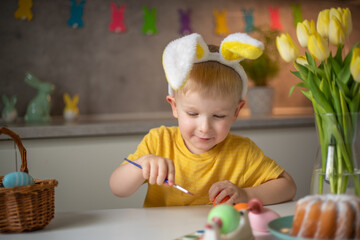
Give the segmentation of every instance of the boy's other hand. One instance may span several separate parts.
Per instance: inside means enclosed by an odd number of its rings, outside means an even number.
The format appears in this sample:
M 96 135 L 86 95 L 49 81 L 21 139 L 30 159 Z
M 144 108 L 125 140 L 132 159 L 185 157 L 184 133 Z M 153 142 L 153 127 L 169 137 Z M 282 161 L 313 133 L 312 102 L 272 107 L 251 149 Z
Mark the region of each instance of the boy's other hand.
M 218 204 L 220 204 L 228 195 L 228 200 L 224 202 L 224 203 L 233 205 L 242 202 L 248 202 L 248 196 L 246 192 L 242 189 L 238 187 L 230 181 L 226 180 L 227 181 L 222 181 L 214 183 L 210 188 L 209 193 L 209 197 L 210 201 L 217 205 Z

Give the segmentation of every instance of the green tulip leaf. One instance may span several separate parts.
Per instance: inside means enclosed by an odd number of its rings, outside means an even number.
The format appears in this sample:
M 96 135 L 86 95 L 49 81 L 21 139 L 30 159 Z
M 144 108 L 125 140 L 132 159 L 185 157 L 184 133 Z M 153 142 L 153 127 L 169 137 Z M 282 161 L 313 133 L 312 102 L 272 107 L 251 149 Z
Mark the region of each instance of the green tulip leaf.
M 295 62 L 295 64 L 297 67 L 299 71 L 298 70 L 298 74 L 294 74 L 297 72 L 294 72 L 292 73 L 300 79 L 304 81 L 306 79 L 308 72 L 309 71 L 307 67 L 302 65 Z
M 326 96 L 330 96 L 331 94 L 329 86 L 326 79 L 324 77 L 320 82 L 320 89 L 324 94 Z
M 349 81 L 351 76 L 350 67 L 350 61 L 349 63 L 345 63 L 342 69 L 338 72 L 337 77 L 338 80 L 345 84 L 348 84 Z
M 339 73 L 341 68 L 340 64 L 333 58 L 329 57 L 328 59 L 328 63 L 331 64 L 332 69 L 335 73 Z
M 306 52 L 305 53 L 307 61 L 308 62 L 310 66 L 315 67 L 316 67 L 316 63 L 314 59 L 313 58 L 310 53 Z
M 335 84 L 336 83 L 332 82 L 332 100 L 334 104 L 333 103 L 335 111 L 336 112 L 341 112 L 341 108 L 339 92 L 337 88 L 336 89 Z
M 310 90 L 312 91 L 313 95 L 313 96 L 316 101 L 322 108 L 326 110 L 326 112 L 333 113 L 334 111 L 332 107 L 328 102 L 324 94 L 323 94 L 315 83 L 313 76 L 310 73 L 309 76 L 308 74 Z
M 302 76 L 300 72 L 301 71 L 291 71 L 292 75 L 293 74 L 301 80 L 304 81 Z
M 336 60 L 337 64 L 342 64 L 343 60 L 342 62 L 342 55 L 343 45 L 339 45 L 337 49 L 336 56 L 335 54 L 334 60 Z
M 360 92 L 360 83 L 358 83 L 354 81 L 353 82 L 353 83 L 350 89 L 351 89 L 351 97 L 353 98 L 357 97 L 358 94 L 359 96 Z
M 310 100 L 312 101 L 312 98 L 311 91 L 309 91 L 301 90 L 301 91 L 305 97 L 306 97 Z
M 350 104 L 349 102 L 349 108 L 351 112 L 359 112 L 360 110 L 360 91 L 359 94 L 356 95 L 351 102 Z
M 289 98 L 291 96 L 296 87 L 298 87 L 307 88 L 306 84 L 304 82 L 300 82 L 291 87 L 291 89 L 289 91 Z
M 336 83 L 339 89 L 343 91 L 344 95 L 349 96 L 350 96 L 350 91 L 348 86 L 346 86 L 348 85 L 344 83 L 341 81 L 342 80 L 336 77 L 333 78 L 336 80 Z

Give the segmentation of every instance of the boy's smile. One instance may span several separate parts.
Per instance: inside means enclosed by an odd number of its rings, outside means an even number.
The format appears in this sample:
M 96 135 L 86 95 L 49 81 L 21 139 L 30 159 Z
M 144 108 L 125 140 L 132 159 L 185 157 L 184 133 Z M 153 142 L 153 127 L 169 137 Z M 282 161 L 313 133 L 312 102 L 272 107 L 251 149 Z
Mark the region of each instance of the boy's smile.
M 189 151 L 195 154 L 200 154 L 208 151 L 225 139 L 229 132 L 231 125 L 236 119 L 239 112 L 244 103 L 243 100 L 236 104 L 233 98 L 229 97 L 208 97 L 200 95 L 198 92 L 190 91 L 185 94 L 187 95 L 178 94 L 176 98 L 171 96 L 167 96 L 167 101 L 171 104 L 174 117 L 178 119 L 179 128 L 183 139 Z

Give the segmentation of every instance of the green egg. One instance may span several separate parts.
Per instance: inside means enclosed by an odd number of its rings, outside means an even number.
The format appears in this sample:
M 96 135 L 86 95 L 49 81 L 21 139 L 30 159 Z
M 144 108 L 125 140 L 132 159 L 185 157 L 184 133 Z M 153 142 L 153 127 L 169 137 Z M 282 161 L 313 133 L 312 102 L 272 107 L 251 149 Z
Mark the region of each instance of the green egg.
M 237 228 L 240 219 L 240 215 L 233 206 L 225 204 L 221 204 L 211 209 L 208 216 L 208 223 L 212 222 L 212 218 L 216 217 L 220 218 L 222 222 L 221 233 L 225 234 L 229 233 L 233 231 Z

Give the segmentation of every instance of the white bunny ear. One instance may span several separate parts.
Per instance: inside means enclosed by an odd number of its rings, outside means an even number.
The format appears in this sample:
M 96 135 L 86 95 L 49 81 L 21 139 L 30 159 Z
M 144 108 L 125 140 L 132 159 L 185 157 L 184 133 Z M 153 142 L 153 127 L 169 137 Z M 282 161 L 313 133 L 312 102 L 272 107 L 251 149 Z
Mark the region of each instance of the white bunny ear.
M 243 68 L 239 63 L 241 61 L 245 59 L 255 59 L 261 56 L 263 52 L 264 48 L 263 43 L 251 37 L 245 33 L 235 33 L 227 36 L 222 42 L 220 46 L 219 53 L 220 62 L 226 65 L 230 66 L 240 75 L 242 83 L 242 89 L 241 98 L 244 99 L 247 91 L 247 84 L 248 86 L 247 76 Z
M 220 54 L 223 59 L 227 61 L 236 61 L 238 62 L 244 59 L 255 59 L 261 56 L 263 52 L 264 48 L 263 43 L 255 39 L 244 33 L 235 33 L 226 37 L 222 42 L 220 46 Z
M 209 54 L 209 50 L 207 45 L 201 36 L 196 33 L 194 33 L 175 40 L 169 43 L 165 49 L 163 55 L 163 65 L 168 83 L 169 83 L 169 92 L 170 94 L 172 89 L 177 90 L 181 88 L 185 83 L 189 73 L 191 70 L 194 63 L 199 62 L 207 58 Z
M 194 33 L 175 40 L 169 43 L 165 49 L 163 55 L 163 65 L 169 86 L 168 90 L 170 95 L 173 95 L 173 90 L 181 89 L 184 85 L 194 63 L 209 61 L 217 61 L 232 68 L 240 75 L 242 83 L 242 89 L 241 98 L 243 99 L 247 91 L 247 77 L 245 72 L 239 62 L 244 59 L 256 59 L 263 53 L 264 45 L 259 41 L 251 37 L 244 33 L 235 33 L 228 36 L 223 40 L 220 46 L 220 53 L 214 52 L 209 52 L 208 46 L 200 35 L 196 33 Z

